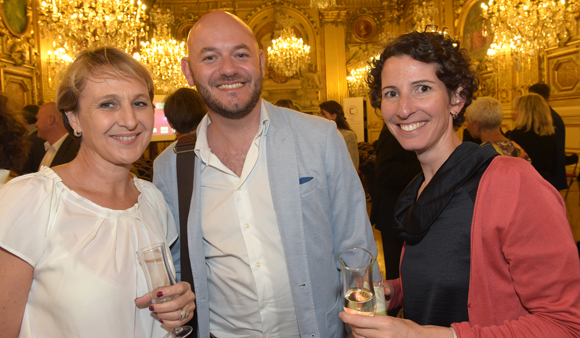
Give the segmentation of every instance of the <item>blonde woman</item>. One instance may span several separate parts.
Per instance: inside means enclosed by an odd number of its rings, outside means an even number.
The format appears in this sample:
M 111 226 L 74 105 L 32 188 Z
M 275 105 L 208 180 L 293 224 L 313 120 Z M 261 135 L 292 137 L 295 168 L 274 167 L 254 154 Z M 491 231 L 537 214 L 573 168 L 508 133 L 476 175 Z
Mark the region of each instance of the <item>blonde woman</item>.
M 466 110 L 465 116 L 466 118 L 466 128 L 473 137 L 483 140 L 481 146 L 492 145 L 500 155 L 505 156 L 519 157 L 531 162 L 530 158 L 524 150 L 516 143 L 510 140 L 503 135 L 500 128 L 503 120 L 503 109 L 501 103 L 497 100 L 491 97 L 481 97 L 473 102 Z
M 525 149 L 532 161 L 534 168 L 548 181 L 552 184 L 552 177 L 556 164 L 556 138 L 549 107 L 543 98 L 539 95 L 534 93 L 530 93 L 514 99 L 513 107 L 515 119 L 515 129 L 509 134 L 509 138 Z

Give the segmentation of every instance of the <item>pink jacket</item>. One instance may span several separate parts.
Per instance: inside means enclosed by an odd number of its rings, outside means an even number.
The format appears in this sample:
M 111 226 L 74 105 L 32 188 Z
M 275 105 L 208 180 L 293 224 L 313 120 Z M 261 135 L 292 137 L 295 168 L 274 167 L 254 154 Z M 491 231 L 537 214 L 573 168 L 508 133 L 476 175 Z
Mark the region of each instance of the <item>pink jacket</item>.
M 491 163 L 481 179 L 475 203 L 471 235 L 471 266 L 468 302 L 469 321 L 451 324 L 459 338 L 492 337 L 526 337 L 551 338 L 580 337 L 580 262 L 566 214 L 565 205 L 560 194 L 525 161 L 512 157 L 498 156 Z M 403 297 L 401 282 L 397 279 L 389 281 L 394 289 L 394 296 L 388 308 L 402 305 Z

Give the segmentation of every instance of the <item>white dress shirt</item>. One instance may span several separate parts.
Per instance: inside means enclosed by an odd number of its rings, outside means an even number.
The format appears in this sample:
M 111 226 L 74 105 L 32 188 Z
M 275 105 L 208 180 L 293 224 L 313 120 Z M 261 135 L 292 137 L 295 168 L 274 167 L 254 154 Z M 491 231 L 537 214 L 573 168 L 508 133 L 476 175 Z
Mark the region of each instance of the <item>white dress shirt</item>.
M 262 104 L 259 129 L 247 153 L 241 176 L 237 176 L 212 153 L 207 142 L 207 127 L 211 122 L 207 114 L 202 121 L 195 150 L 202 162 L 201 173 L 202 226 L 206 267 L 208 282 L 211 333 L 220 338 L 239 337 L 299 337 L 298 327 L 284 253 L 270 189 L 266 153 L 266 141 L 269 123 L 268 114 Z
M 58 141 L 53 144 L 52 144 L 48 141 L 45 142 L 44 145 L 46 152 L 39 166 L 39 171 L 42 166 L 50 167 L 53 160 L 60 147 L 68 135 L 68 133 L 65 133 Z

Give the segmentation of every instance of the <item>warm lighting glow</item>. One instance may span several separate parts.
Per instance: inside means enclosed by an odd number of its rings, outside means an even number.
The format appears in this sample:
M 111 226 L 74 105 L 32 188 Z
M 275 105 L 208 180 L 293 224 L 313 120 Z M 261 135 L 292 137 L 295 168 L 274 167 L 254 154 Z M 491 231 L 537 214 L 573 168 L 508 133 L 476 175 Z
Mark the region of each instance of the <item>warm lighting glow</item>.
M 356 69 L 351 70 L 350 75 L 346 77 L 351 98 L 352 97 L 357 97 L 364 96 L 368 95 L 369 89 L 366 83 L 366 79 L 371 67 L 367 66 Z
M 378 55 L 371 57 L 367 63 L 370 65 L 351 70 L 349 76 L 347 76 L 347 80 L 350 96 L 351 97 L 355 97 L 368 96 L 369 90 L 366 80 L 368 76 L 371 69 L 370 63 L 371 65 L 374 60 L 381 58 L 379 53 Z
M 484 35 L 489 35 L 488 29 L 493 33 L 493 43 L 487 52 L 490 57 L 508 53 L 519 53 L 529 56 L 534 56 L 540 51 L 551 46 L 556 46 L 563 41 L 568 41 L 571 32 L 575 30 L 576 22 L 575 18 L 579 13 L 579 7 L 576 0 L 562 0 L 558 1 L 542 0 L 490 0 L 487 5 L 482 2 L 483 15 L 485 23 Z
M 309 51 L 310 53 L 310 46 L 303 44 L 302 39 L 297 39 L 292 28 L 289 26 L 283 28 L 282 34 L 279 38 L 272 41 L 272 46 L 268 47 L 268 60 L 274 71 L 279 74 L 290 77 L 299 72 L 299 70 L 310 62 Z
M 141 46 L 140 51 L 133 54 L 134 58 L 148 66 L 150 70 L 157 89 L 162 91 L 168 93 L 180 88 L 188 86 L 180 67 L 181 59 L 186 56 L 185 47 L 185 42 L 179 42 L 173 39 L 171 35 L 170 29 L 175 19 L 168 8 L 164 14 L 160 7 L 150 13 L 151 23 L 155 25 L 154 35 L 150 42 L 141 42 Z
M 115 46 L 129 53 L 133 52 L 138 43 L 139 39 L 144 37 L 148 28 L 144 22 L 147 17 L 140 1 L 135 6 L 133 0 L 69 0 L 65 1 L 57 0 L 47 1 L 42 1 L 39 11 L 39 22 L 43 38 L 47 33 L 53 40 L 53 50 L 47 54 L 49 81 L 50 87 L 54 86 L 54 77 L 71 61 L 73 56 L 84 49 L 106 45 Z

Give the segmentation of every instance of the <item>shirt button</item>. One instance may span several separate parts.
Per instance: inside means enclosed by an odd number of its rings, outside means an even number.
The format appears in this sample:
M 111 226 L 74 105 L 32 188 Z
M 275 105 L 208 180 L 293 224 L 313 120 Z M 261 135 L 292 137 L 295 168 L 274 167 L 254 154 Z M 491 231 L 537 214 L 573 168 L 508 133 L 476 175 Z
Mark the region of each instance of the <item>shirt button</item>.
M 268 306 L 268 302 L 264 302 L 263 304 L 263 308 L 264 307 Z
M 273 335 L 269 335 L 268 338 L 273 338 Z
M 249 223 L 245 223 L 244 226 L 245 228 L 249 228 L 250 227 Z
M 257 267 L 260 267 L 261 266 L 260 262 L 258 262 L 254 265 Z

